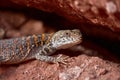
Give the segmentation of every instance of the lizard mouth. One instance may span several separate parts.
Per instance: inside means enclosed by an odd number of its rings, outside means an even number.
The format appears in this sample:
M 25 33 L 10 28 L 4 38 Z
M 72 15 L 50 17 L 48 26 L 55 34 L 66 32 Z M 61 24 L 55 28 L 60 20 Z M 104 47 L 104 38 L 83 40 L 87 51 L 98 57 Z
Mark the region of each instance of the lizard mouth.
M 76 45 L 81 43 L 82 42 L 82 38 L 80 36 L 78 39 L 73 41 L 74 42 L 70 42 L 66 44 L 63 44 L 56 49 L 65 49 L 70 48 Z
M 63 45 L 58 47 L 58 49 L 64 49 L 71 48 L 71 47 L 76 45 L 82 42 L 78 41 L 73 43 L 67 44 L 63 44 Z

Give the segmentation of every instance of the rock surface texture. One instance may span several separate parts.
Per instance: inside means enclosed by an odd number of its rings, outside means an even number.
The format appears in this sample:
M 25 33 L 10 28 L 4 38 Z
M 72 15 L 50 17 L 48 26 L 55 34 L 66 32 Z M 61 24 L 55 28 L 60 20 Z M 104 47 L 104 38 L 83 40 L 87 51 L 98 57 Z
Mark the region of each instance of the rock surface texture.
M 120 36 L 119 38 L 120 30 L 120 8 L 119 10 L 120 5 L 120 1 L 118 0 L 85 0 L 49 0 L 51 1 L 45 0 L 10 0 L 13 2 L 20 5 L 24 6 L 38 8 L 36 9 L 42 10 L 48 12 L 53 12 L 59 15 L 64 17 L 69 20 L 78 24 L 80 29 L 87 33 L 87 35 L 91 35 L 95 37 L 99 36 L 99 37 L 113 40 L 120 41 Z M 83 25 L 80 24 L 82 23 Z
M 35 60 L 36 61 L 27 62 L 29 63 L 24 63 L 18 66 L 11 66 L 1 67 L 0 70 L 0 80 L 32 80 L 109 80 L 119 80 L 120 78 L 120 69 L 119 65 L 111 62 L 105 61 L 97 57 L 89 57 L 85 55 L 80 55 L 80 56 L 69 58 L 69 64 L 65 65 L 52 64 L 48 64 L 44 62 L 40 62 Z

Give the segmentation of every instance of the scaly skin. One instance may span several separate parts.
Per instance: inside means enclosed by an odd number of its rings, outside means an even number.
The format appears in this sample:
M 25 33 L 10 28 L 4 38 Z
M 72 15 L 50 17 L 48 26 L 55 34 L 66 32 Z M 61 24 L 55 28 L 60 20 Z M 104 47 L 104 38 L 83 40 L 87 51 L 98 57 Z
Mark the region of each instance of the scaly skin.
M 59 62 L 64 63 L 65 59 L 61 55 L 57 57 L 49 56 L 52 54 L 57 50 L 61 49 L 65 49 L 73 46 L 80 43 L 82 41 L 81 38 L 82 36 L 79 30 L 75 29 L 73 30 L 61 30 L 55 33 L 47 34 L 34 35 L 26 37 L 10 39 L 2 40 L 0 40 L 0 64 L 18 64 L 18 63 L 32 59 L 35 59 L 43 61 L 55 63 Z

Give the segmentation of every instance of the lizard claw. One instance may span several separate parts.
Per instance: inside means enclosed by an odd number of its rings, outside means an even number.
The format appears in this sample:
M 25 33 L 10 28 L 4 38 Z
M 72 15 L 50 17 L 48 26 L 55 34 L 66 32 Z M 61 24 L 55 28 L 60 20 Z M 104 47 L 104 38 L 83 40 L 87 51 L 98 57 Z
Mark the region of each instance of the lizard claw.
M 58 57 L 56 59 L 57 64 L 58 63 L 67 64 L 68 59 L 67 61 L 68 57 L 69 58 L 68 56 L 64 56 L 62 54 L 58 55 Z

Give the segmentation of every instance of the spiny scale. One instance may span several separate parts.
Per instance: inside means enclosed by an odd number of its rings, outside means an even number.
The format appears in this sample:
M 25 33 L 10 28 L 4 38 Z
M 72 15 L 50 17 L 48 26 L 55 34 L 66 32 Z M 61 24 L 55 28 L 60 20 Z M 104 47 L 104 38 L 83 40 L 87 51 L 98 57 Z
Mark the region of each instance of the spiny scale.
M 55 57 L 50 55 L 52 54 L 57 50 L 61 49 L 65 49 L 77 44 L 81 43 L 82 36 L 79 30 L 77 29 L 73 29 L 75 30 L 61 30 L 56 32 L 56 33 L 36 35 L 25 37 L 20 38 L 16 38 L 4 40 L 0 40 L 0 64 L 18 64 L 18 63 L 26 61 L 26 60 L 35 59 L 42 61 L 50 62 L 55 63 L 57 62 L 64 63 L 64 62 L 66 58 L 62 58 L 61 56 Z
M 45 44 L 47 44 L 52 36 L 52 32 L 51 34 L 48 34 L 34 35 L 26 37 L 12 39 L 4 40 L 0 40 L 0 61 L 4 62 L 5 63 L 10 63 L 8 64 L 13 63 L 17 63 L 18 60 L 20 63 L 20 59 L 22 61 L 24 61 L 27 56 L 31 55 L 30 52 L 33 48 L 39 48 L 43 46 Z

